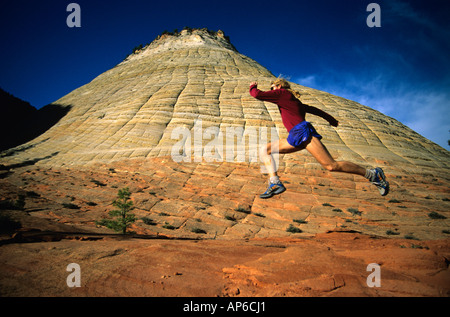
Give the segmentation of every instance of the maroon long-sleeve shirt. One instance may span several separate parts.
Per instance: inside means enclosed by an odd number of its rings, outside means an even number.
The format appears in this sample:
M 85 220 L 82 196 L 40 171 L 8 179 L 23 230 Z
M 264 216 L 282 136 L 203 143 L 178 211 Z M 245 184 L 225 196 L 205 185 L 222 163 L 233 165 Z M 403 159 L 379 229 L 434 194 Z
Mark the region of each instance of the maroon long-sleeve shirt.
M 257 85 L 250 85 L 250 94 L 254 97 L 259 100 L 275 103 L 279 108 L 283 124 L 289 132 L 294 126 L 301 122 L 305 121 L 306 113 L 310 113 L 321 117 L 330 122 L 333 126 L 335 121 L 337 126 L 337 121 L 332 116 L 317 108 L 310 106 L 304 104 L 299 100 L 290 92 L 284 88 L 267 91 L 262 91 L 257 88 Z

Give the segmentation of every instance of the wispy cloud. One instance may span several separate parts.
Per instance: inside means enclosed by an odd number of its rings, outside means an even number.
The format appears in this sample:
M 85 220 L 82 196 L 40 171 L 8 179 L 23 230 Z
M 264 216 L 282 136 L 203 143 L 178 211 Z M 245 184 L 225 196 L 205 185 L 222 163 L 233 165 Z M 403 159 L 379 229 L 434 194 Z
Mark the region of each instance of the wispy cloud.
M 383 22 L 393 24 L 398 24 L 400 19 L 404 19 L 406 23 L 411 23 L 422 26 L 430 30 L 435 34 L 439 36 L 450 33 L 448 29 L 444 28 L 440 25 L 433 19 L 429 16 L 415 8 L 409 3 L 402 0 L 391 0 L 386 3 L 389 11 L 389 15 L 383 15 Z M 427 3 L 432 6 L 437 4 L 435 3 Z
M 392 117 L 434 142 L 449 150 L 448 141 L 450 137 L 450 123 L 448 119 L 450 115 L 450 92 L 444 91 L 439 87 L 416 85 L 411 83 L 399 82 L 388 74 L 381 73 L 374 77 L 368 78 L 364 73 L 341 73 L 331 76 L 329 72 L 325 74 L 316 74 L 292 80 L 302 85 L 322 90 L 357 102 L 377 110 L 388 116 Z M 339 81 L 331 79 L 339 77 Z
M 411 3 L 400 0 L 393 0 L 386 2 L 385 8 L 387 12 L 383 16 L 383 22 L 386 27 L 400 28 L 406 30 L 414 29 L 414 35 L 412 31 L 406 36 L 400 36 L 398 39 L 410 45 L 410 47 L 415 47 L 420 50 L 429 53 L 441 61 L 449 61 L 449 56 L 448 51 L 450 48 L 450 28 L 447 20 L 445 23 L 439 22 L 423 10 L 413 7 Z M 439 10 L 439 6 L 444 3 L 438 1 L 425 2 L 435 10 Z

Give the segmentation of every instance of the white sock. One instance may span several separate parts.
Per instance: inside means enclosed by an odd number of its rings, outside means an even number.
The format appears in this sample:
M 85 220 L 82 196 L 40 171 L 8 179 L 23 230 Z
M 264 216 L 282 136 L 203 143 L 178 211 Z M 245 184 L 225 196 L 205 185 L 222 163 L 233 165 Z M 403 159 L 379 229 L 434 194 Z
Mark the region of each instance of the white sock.
M 279 177 L 277 176 L 274 176 L 270 177 L 270 178 L 269 182 L 273 184 L 277 184 L 280 183 Z
M 374 171 L 371 169 L 366 169 L 365 178 L 369 180 L 371 180 L 374 176 Z

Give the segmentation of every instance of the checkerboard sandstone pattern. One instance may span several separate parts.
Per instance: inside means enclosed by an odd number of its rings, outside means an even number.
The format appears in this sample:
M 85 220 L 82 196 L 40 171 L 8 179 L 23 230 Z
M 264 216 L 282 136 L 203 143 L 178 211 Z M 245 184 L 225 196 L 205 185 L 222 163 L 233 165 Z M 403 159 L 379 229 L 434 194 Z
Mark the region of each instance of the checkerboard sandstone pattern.
M 181 126 L 192 129 L 196 120 L 202 120 L 203 128 L 217 127 L 225 133 L 227 127 L 241 127 L 245 130 L 254 127 L 277 127 L 281 138 L 287 137 L 276 105 L 259 101 L 251 97 L 248 92 L 249 82 L 257 80 L 261 89 L 268 89 L 271 81 L 275 78 L 271 72 L 253 60 L 239 53 L 221 32 L 211 32 L 204 30 L 183 31 L 176 35 L 163 35 L 141 50 L 131 55 L 122 62 L 85 85 L 54 102 L 64 107 L 70 107 L 69 113 L 47 132 L 24 146 L 27 150 L 7 159 L 11 161 L 22 161 L 26 159 L 38 159 L 53 165 L 81 165 L 93 161 L 106 163 L 127 158 L 143 158 L 168 156 L 172 147 L 178 140 L 171 139 L 171 133 L 174 128 Z M 320 91 L 298 85 L 291 85 L 303 94 L 302 102 L 320 108 L 336 117 L 341 125 L 337 128 L 330 127 L 327 122 L 312 115 L 307 117 L 324 137 L 324 142 L 336 158 L 355 161 L 359 163 L 404 166 L 407 170 L 411 166 L 425 168 L 449 168 L 449 153 L 397 121 L 363 105 Z
M 207 162 L 175 163 L 171 157 L 171 149 L 178 140 L 170 137 L 176 127 L 194 128 L 196 120 L 201 120 L 203 128 L 217 127 L 225 133 L 227 127 L 240 127 L 245 131 L 252 128 L 276 127 L 281 139 L 287 136 L 276 105 L 259 101 L 248 95 L 250 81 L 258 81 L 261 89 L 268 88 L 275 75 L 253 60 L 239 53 L 221 31 L 183 30 L 180 34 L 160 36 L 149 45 L 128 57 L 115 67 L 54 102 L 71 110 L 57 124 L 36 139 L 3 154 L 0 162 L 6 166 L 25 166 L 9 179 L 18 187 L 38 193 L 50 201 L 39 213 L 44 217 L 95 230 L 95 220 L 105 216 L 118 188 L 131 187 L 139 216 L 152 218 L 158 225 L 149 227 L 139 220 L 134 227 L 137 232 L 165 234 L 176 236 L 198 236 L 191 229 L 202 228 L 208 238 L 243 238 L 300 235 L 308 236 L 331 230 L 347 230 L 390 237 L 405 236 L 428 239 L 447 238 L 449 223 L 449 152 L 423 137 L 397 121 L 361 104 L 320 91 L 295 84 L 293 88 L 301 92 L 304 103 L 321 108 L 339 119 L 340 127 L 334 128 L 320 118 L 309 115 L 307 119 L 313 123 L 333 156 L 338 160 L 349 160 L 365 166 L 382 166 L 392 186 L 389 197 L 380 197 L 376 189 L 360 176 L 328 173 L 305 151 L 281 157 L 279 172 L 287 187 L 285 194 L 263 201 L 257 196 L 265 190 L 267 179 L 260 173 L 259 164 L 246 162 Z M 61 206 L 69 196 L 87 209 L 85 214 L 76 213 Z M 431 211 L 444 215 L 448 219 L 433 219 L 427 216 Z M 291 224 L 301 229 L 301 233 L 285 231 Z M 96 186 L 92 179 L 102 182 L 106 186 Z M 84 205 L 89 201 L 95 201 L 95 206 Z M 14 191 L 4 192 L 12 197 Z M 29 178 L 26 185 L 20 183 Z

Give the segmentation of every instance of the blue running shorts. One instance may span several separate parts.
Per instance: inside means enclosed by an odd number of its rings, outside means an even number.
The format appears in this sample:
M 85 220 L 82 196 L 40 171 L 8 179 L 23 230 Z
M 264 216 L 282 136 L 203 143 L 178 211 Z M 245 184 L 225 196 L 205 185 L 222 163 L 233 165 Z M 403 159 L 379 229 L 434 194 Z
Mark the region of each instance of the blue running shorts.
M 290 130 L 287 140 L 290 145 L 299 148 L 305 148 L 313 136 L 318 138 L 319 140 L 322 139 L 322 136 L 318 134 L 314 127 L 312 126 L 310 122 L 304 121 L 298 124 Z

